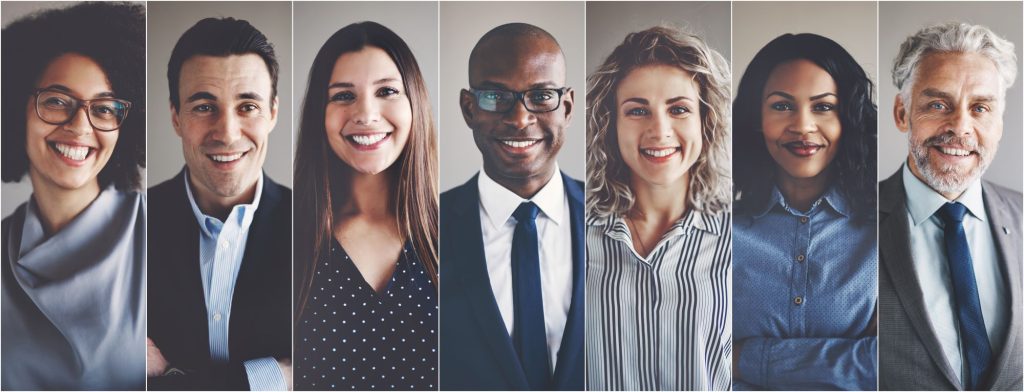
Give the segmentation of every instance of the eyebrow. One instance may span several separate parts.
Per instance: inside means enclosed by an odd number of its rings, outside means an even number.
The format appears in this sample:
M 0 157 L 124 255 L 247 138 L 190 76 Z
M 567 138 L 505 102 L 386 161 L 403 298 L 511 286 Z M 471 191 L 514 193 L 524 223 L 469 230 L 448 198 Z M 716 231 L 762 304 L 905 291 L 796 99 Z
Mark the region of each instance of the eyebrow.
M 261 101 L 262 99 L 261 95 L 257 93 L 253 92 L 244 92 L 237 95 L 238 99 L 242 99 L 243 100 L 247 99 Z
M 932 88 L 927 88 L 922 91 L 922 95 L 929 97 L 935 98 L 939 98 L 949 100 L 953 100 L 953 96 L 951 94 Z M 977 102 L 991 102 L 999 100 L 995 96 L 989 95 L 974 95 L 976 96 L 971 96 L 971 100 Z
M 792 100 L 797 100 L 794 96 L 784 92 L 778 91 L 774 91 L 770 93 L 764 98 L 766 99 L 774 95 L 780 96 L 787 99 Z M 827 92 L 809 97 L 809 100 L 812 101 L 818 100 L 830 96 L 836 97 L 838 98 L 836 94 L 831 92 Z
M 348 82 L 336 82 L 328 85 L 328 90 L 335 88 L 353 88 L 356 86 L 352 83 Z M 400 80 L 398 78 L 390 77 L 386 77 L 377 80 L 372 83 L 373 85 L 377 85 L 395 82 L 397 82 Z
M 649 105 L 649 100 L 642 98 L 635 97 L 629 98 L 624 100 L 620 106 L 625 104 L 631 102 L 637 103 L 643 105 Z M 680 101 L 684 100 L 693 102 L 694 100 L 688 97 L 683 96 L 679 96 L 668 99 L 665 101 L 667 104 L 671 104 Z
M 204 91 L 194 93 L 187 98 L 186 102 L 192 102 L 200 100 L 208 100 L 217 101 L 217 97 L 211 93 Z
M 70 94 L 76 94 L 73 90 L 66 86 L 59 84 L 52 84 L 43 88 L 48 89 L 55 90 Z M 93 98 L 107 98 L 114 97 L 113 92 L 107 91 L 94 94 Z
M 515 91 L 510 88 L 504 84 L 498 82 L 490 81 L 484 81 L 480 83 L 480 89 L 496 89 L 510 91 Z M 542 82 L 534 83 L 528 86 L 527 90 L 542 89 L 552 89 L 556 88 L 557 84 L 551 81 L 544 81 Z

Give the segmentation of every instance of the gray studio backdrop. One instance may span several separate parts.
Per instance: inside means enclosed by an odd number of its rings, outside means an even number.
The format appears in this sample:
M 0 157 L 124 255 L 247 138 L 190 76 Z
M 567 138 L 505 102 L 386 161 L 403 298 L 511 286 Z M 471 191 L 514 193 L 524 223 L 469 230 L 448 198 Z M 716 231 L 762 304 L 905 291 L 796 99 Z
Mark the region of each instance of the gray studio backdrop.
M 171 124 L 167 72 L 167 64 L 174 46 L 183 33 L 201 19 L 209 17 L 230 17 L 247 20 L 265 35 L 274 47 L 279 65 L 278 96 L 279 100 L 278 121 L 268 140 L 268 151 L 264 169 L 271 179 L 291 188 L 292 178 L 292 162 L 291 127 L 294 110 L 292 103 L 292 71 L 291 2 L 169 2 L 155 1 L 148 4 L 148 36 L 147 40 L 148 90 L 148 146 L 147 150 L 149 184 L 153 186 L 173 177 L 184 167 L 181 140 L 175 133 Z
M 879 179 L 885 179 L 894 173 L 905 160 L 908 154 L 908 135 L 898 131 L 893 120 L 893 108 L 895 97 L 898 92 L 891 79 L 891 68 L 900 44 L 910 35 L 928 25 L 950 21 L 957 21 L 985 25 L 1004 38 L 1014 43 L 1018 64 L 1018 75 L 1014 85 L 1007 91 L 1005 112 L 1003 117 L 1004 128 L 999 151 L 983 178 L 1017 190 L 1022 189 L 1022 128 L 1022 82 L 1021 72 L 1022 50 L 1022 27 L 1021 22 L 1022 6 L 1020 2 L 881 2 L 879 12 L 879 54 L 882 77 L 879 86 Z
M 586 67 L 588 76 L 599 67 L 616 46 L 620 45 L 628 34 L 657 26 L 667 26 L 679 28 L 702 37 L 708 45 L 729 60 L 731 56 L 730 2 L 588 2 L 586 8 L 587 29 L 586 34 Z
M 293 141 L 297 141 L 303 101 L 308 87 L 309 73 L 316 55 L 323 43 L 338 30 L 352 23 L 367 21 L 376 22 L 389 28 L 402 38 L 413 52 L 429 91 L 435 123 L 438 115 L 438 3 L 421 1 L 399 2 L 312 2 L 300 1 L 294 3 L 294 27 L 295 89 L 294 105 L 295 111 Z
M 4 1 L 0 6 L 0 23 L 5 27 L 9 24 L 21 18 L 37 11 L 60 8 L 76 4 L 80 2 L 68 1 L 40 2 L 36 1 L 18 2 Z M 27 173 L 19 183 L 3 183 L 0 189 L 3 195 L 0 205 L 3 217 L 10 215 L 21 204 L 27 201 L 32 193 L 32 187 Z M 8 100 L 7 104 L 11 104 L 15 97 L 1 97 Z M 145 173 L 143 169 L 143 184 L 145 184 Z M 136 131 L 145 132 L 144 128 Z M 4 132 L 11 132 L 15 130 L 7 130 Z M 25 130 L 18 130 L 24 133 Z
M 872 82 L 877 82 L 878 69 L 876 37 L 877 26 L 876 11 L 876 2 L 733 2 L 733 91 L 735 92 L 746 68 L 754 56 L 762 47 L 775 38 L 785 33 L 813 33 L 827 37 L 837 42 L 853 56 L 867 73 Z
M 585 21 L 585 3 L 581 1 L 569 2 L 457 2 L 445 1 L 440 3 L 440 38 L 444 45 L 440 53 L 441 87 L 438 106 L 440 110 L 440 147 L 441 191 L 447 190 L 465 182 L 482 167 L 482 159 L 472 137 L 472 132 L 465 124 L 459 106 L 459 93 L 462 88 L 468 88 L 468 59 L 474 44 L 489 30 L 505 23 L 516 22 L 530 23 L 546 30 L 558 40 L 566 57 L 566 84 L 575 90 L 575 111 L 571 124 L 566 130 L 566 141 L 558 156 L 559 168 L 576 179 L 585 179 L 585 121 L 583 113 L 585 102 L 584 25 Z

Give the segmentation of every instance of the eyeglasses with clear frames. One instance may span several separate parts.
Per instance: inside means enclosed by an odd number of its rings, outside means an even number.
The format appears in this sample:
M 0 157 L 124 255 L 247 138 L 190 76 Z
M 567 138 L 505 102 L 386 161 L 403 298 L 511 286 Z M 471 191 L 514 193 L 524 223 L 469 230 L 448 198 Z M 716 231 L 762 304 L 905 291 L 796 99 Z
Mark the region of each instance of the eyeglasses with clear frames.
M 107 132 L 119 129 L 126 118 L 131 107 L 131 102 L 122 99 L 112 98 L 99 98 L 88 100 L 84 100 L 73 97 L 62 91 L 51 89 L 38 89 L 34 91 L 35 99 L 35 110 L 38 117 L 43 121 L 52 125 L 64 125 L 71 121 L 81 107 L 86 107 L 87 118 L 91 126 L 97 130 Z
M 497 113 L 506 113 L 512 110 L 516 103 L 522 103 L 529 113 L 545 113 L 557 110 L 560 106 L 563 95 L 569 90 L 568 86 L 560 88 L 533 89 L 520 92 L 492 89 L 472 89 L 468 90 L 475 95 L 478 107 L 485 111 Z

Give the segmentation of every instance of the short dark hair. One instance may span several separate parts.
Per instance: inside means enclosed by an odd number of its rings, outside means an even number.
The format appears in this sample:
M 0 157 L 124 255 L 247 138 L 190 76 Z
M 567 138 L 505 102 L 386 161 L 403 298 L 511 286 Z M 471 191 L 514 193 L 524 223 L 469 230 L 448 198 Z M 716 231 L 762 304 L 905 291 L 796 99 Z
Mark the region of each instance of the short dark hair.
M 247 21 L 228 17 L 224 18 L 205 18 L 187 30 L 178 40 L 172 52 L 168 65 L 167 76 L 171 103 L 176 111 L 179 107 L 179 84 L 182 65 L 193 56 L 204 55 L 221 57 L 253 53 L 259 55 L 264 61 L 270 74 L 272 93 L 268 100 L 272 101 L 277 95 L 277 87 L 279 67 L 273 46 L 262 33 Z
M 52 61 L 63 54 L 76 53 L 88 57 L 100 65 L 111 86 L 116 97 L 132 102 L 131 111 L 121 126 L 119 137 L 110 160 L 97 176 L 101 188 L 113 184 L 120 190 L 138 189 L 141 182 L 140 168 L 145 168 L 146 113 L 145 86 L 145 7 L 138 3 L 120 3 L 98 2 L 79 4 L 64 8 L 46 10 L 21 18 L 2 29 L 2 54 L 8 61 L 2 71 L 2 95 L 7 100 L 2 109 L 3 144 L 2 177 L 3 182 L 19 182 L 29 170 L 29 160 L 25 149 L 27 117 L 25 104 L 32 94 L 43 72 Z
M 838 90 L 839 114 L 842 132 L 839 150 L 833 162 L 836 172 L 834 179 L 841 193 L 851 202 L 858 217 L 872 219 L 875 215 L 876 198 L 864 196 L 875 194 L 877 167 L 877 109 L 872 100 L 873 85 L 863 69 L 850 54 L 835 41 L 819 35 L 805 33 L 782 35 L 771 41 L 755 55 L 742 77 L 733 105 L 734 122 L 733 157 L 735 212 L 749 214 L 760 208 L 770 195 L 777 165 L 768 152 L 761 131 L 762 124 L 761 115 L 763 89 L 772 71 L 780 64 L 797 59 L 809 60 L 825 70 L 835 82 Z

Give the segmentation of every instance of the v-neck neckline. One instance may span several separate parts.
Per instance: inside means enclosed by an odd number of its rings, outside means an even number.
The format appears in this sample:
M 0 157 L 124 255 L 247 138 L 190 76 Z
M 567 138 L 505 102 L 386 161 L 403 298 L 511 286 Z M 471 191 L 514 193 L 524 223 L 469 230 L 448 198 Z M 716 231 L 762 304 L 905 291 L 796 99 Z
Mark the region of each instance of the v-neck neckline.
M 333 238 L 333 247 L 345 258 L 341 262 L 354 270 L 359 279 L 357 284 L 361 284 L 361 288 L 368 289 L 371 294 L 381 305 L 387 297 L 398 278 L 399 272 L 403 259 L 408 260 L 407 254 L 408 250 L 407 244 L 403 242 L 402 250 L 397 259 L 393 262 L 394 268 L 390 277 L 380 292 L 376 291 L 370 283 L 366 279 L 362 272 L 355 263 L 352 257 L 337 239 Z M 334 256 L 332 251 L 332 258 Z

